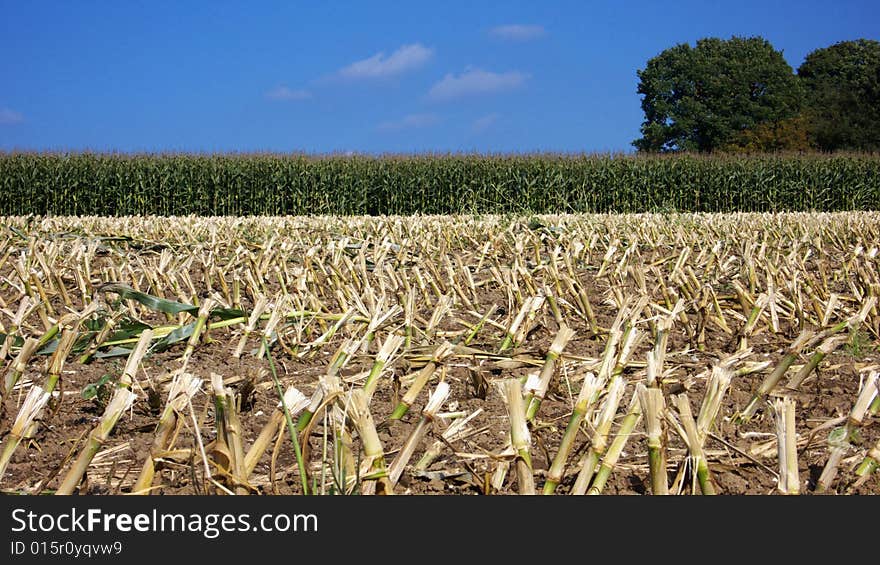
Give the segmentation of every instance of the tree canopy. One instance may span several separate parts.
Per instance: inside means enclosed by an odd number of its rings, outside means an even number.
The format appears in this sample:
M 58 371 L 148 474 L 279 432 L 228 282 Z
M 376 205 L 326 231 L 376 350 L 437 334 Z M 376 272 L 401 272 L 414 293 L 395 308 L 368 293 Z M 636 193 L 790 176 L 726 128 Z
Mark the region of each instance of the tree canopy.
M 798 70 L 798 76 L 806 91 L 806 111 L 809 118 L 811 134 L 817 146 L 823 150 L 880 150 L 880 42 L 861 38 L 860 40 L 839 42 L 829 47 L 817 49 L 809 54 Z
M 733 37 L 728 40 L 709 38 L 699 40 L 694 48 L 685 42 L 665 50 L 648 61 L 646 68 L 638 71 L 639 81 L 638 92 L 643 96 L 642 105 L 646 118 L 641 128 L 642 137 L 633 143 L 639 150 L 656 152 L 683 150 L 706 152 L 721 149 L 741 141 L 744 133 L 761 127 L 765 130 L 776 131 L 774 124 L 783 124 L 799 115 L 803 99 L 802 89 L 794 72 L 780 53 L 766 39 Z

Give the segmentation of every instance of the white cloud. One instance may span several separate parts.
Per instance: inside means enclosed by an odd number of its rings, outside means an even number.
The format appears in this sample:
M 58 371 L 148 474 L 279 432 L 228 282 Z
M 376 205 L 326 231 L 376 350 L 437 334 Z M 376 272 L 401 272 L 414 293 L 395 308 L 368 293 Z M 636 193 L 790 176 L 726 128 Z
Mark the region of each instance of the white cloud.
M 344 78 L 353 79 L 378 78 L 392 76 L 416 69 L 425 64 L 432 57 L 434 50 L 417 43 L 402 46 L 395 51 L 391 55 L 386 57 L 384 52 L 378 53 L 369 58 L 357 61 L 338 71 L 338 75 Z
M 492 28 L 489 32 L 490 36 L 505 40 L 520 41 L 526 41 L 536 39 L 545 35 L 545 27 L 538 25 L 509 24 L 511 25 L 503 25 Z
M 282 85 L 271 90 L 266 93 L 266 97 L 273 100 L 280 100 L 284 101 L 295 100 L 303 100 L 311 98 L 311 93 L 304 89 L 292 89 Z
M 480 133 L 484 132 L 490 128 L 500 117 L 499 113 L 493 113 L 480 117 L 473 121 L 471 128 L 474 133 Z
M 410 114 L 398 120 L 382 122 L 376 128 L 381 131 L 398 131 L 406 129 L 412 129 L 428 127 L 434 125 L 440 121 L 436 115 L 432 114 Z
M 435 100 L 446 100 L 474 94 L 481 94 L 507 90 L 521 86 L 531 75 L 517 71 L 499 73 L 473 68 L 457 76 L 451 73 L 445 75 L 443 79 L 432 86 L 428 94 L 429 98 Z
M 0 109 L 0 125 L 11 125 L 23 122 L 24 118 L 22 114 L 13 110 L 5 107 Z

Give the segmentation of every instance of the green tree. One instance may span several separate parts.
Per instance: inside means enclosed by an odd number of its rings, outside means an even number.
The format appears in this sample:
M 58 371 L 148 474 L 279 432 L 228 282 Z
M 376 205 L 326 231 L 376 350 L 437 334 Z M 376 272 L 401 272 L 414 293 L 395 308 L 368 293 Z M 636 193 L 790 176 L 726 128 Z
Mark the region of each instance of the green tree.
M 811 124 L 811 133 L 820 149 L 828 151 L 844 149 L 874 151 L 880 150 L 880 41 L 860 39 L 855 41 L 840 42 L 829 47 L 818 49 L 809 54 L 798 70 L 798 76 L 806 92 L 806 105 Z
M 646 68 L 637 72 L 640 80 L 638 91 L 643 97 L 641 105 L 645 115 L 641 130 L 643 136 L 632 144 L 642 151 L 675 151 L 679 150 L 711 152 L 731 143 L 743 132 L 765 123 L 780 122 L 798 115 L 803 96 L 796 76 L 779 51 L 775 50 L 769 42 L 759 37 L 745 38 L 733 37 L 728 40 L 709 38 L 699 40 L 694 48 L 685 43 L 669 48 L 648 61 Z
M 805 115 L 801 114 L 795 117 L 782 120 L 762 123 L 753 128 L 744 131 L 736 135 L 733 141 L 721 147 L 724 152 L 735 153 L 805 152 L 815 150 L 810 133 L 810 123 Z

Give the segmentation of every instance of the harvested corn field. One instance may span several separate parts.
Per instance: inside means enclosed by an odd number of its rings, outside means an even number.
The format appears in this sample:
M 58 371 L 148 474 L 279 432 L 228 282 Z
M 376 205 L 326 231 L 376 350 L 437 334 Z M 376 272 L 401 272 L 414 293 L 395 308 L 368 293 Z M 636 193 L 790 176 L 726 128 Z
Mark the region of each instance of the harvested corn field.
M 770 494 L 879 492 L 880 439 L 878 381 L 880 213 L 843 213 L 353 217 L 0 217 L 0 365 L 2 401 L 0 487 L 5 493 L 276 494 Z

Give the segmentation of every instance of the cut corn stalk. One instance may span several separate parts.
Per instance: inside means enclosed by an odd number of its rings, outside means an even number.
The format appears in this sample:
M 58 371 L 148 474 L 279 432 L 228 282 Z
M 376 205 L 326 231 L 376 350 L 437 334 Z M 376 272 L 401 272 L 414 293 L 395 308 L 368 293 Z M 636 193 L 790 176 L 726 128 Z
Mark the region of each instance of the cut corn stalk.
M 386 338 L 375 359 L 363 387 L 369 402 L 378 384 L 379 380 L 390 360 L 404 343 L 406 337 L 392 334 Z
M 441 434 L 443 440 L 437 440 L 429 447 L 413 468 L 418 471 L 424 471 L 435 461 L 445 447 L 461 439 L 467 435 L 467 426 L 472 420 L 482 414 L 484 410 L 479 408 L 467 416 L 456 420 Z
M 454 350 L 454 346 L 448 342 L 444 342 L 435 349 L 428 364 L 417 372 L 413 377 L 411 385 L 400 401 L 395 407 L 390 417 L 391 420 L 399 420 L 404 416 L 415 401 L 421 391 L 433 375 L 437 369 L 438 364 L 451 355 Z
M 601 494 L 610 475 L 617 463 L 625 445 L 633 431 L 641 419 L 642 415 L 640 404 L 637 396 L 634 396 L 627 413 L 615 438 L 606 452 L 598 469 L 587 494 L 594 495 Z
M 818 366 L 826 356 L 830 354 L 846 341 L 846 336 L 831 336 L 823 341 L 817 348 L 800 370 L 788 380 L 787 388 L 792 389 L 796 389 Z
M 86 473 L 87 468 L 94 457 L 106 442 L 112 430 L 123 413 L 130 409 L 136 398 L 136 394 L 123 385 L 115 388 L 113 395 L 107 405 L 99 423 L 90 433 L 86 444 L 75 461 L 73 466 L 67 474 L 56 491 L 55 495 L 67 495 L 72 494 Z
M 222 376 L 212 372 L 211 381 L 214 396 L 215 418 L 217 433 L 212 454 L 214 462 L 223 477 L 227 477 L 229 484 L 237 495 L 243 495 L 248 493 L 247 480 L 244 464 L 244 454 L 241 436 L 241 432 L 234 393 L 224 385 Z
M 689 402 L 686 393 L 672 396 L 673 403 L 677 409 L 684 433 L 682 439 L 687 443 L 689 458 L 697 478 L 702 494 L 707 495 L 713 495 L 717 493 L 712 480 L 710 470 L 704 453 L 701 439 L 691 411 Z
M 531 438 L 525 414 L 525 407 L 522 394 L 522 385 L 518 379 L 506 379 L 504 388 L 510 424 L 511 446 L 515 454 L 516 469 L 519 494 L 531 495 L 535 493 L 535 489 L 530 450 Z
M 253 472 L 259 460 L 266 451 L 272 440 L 277 434 L 280 427 L 285 423 L 285 415 L 284 406 L 286 406 L 288 414 L 293 418 L 309 405 L 310 400 L 295 387 L 291 386 L 284 393 L 283 397 L 284 407 L 281 400 L 278 405 L 252 445 L 245 455 L 244 460 L 245 475 L 249 477 Z
M 754 305 L 750 312 L 745 325 L 742 329 L 740 334 L 739 349 L 744 351 L 748 346 L 748 339 L 754 331 L 760 318 L 764 311 L 768 302 L 768 296 L 762 292 L 755 301 Z M 742 290 L 737 285 L 737 291 Z
M 79 363 L 84 364 L 90 362 L 94 356 L 107 340 L 121 317 L 121 313 L 117 312 L 112 316 L 108 317 L 101 329 L 95 337 L 88 349 L 79 359 Z
M 24 342 L 13 362 L 8 368 L 3 383 L 4 387 L 0 396 L 0 403 L 11 392 L 25 370 L 30 359 L 36 351 L 38 346 L 38 339 L 28 337 Z
M 867 378 L 857 399 L 847 418 L 845 425 L 834 429 L 829 432 L 827 443 L 829 450 L 829 457 L 816 485 L 816 492 L 827 492 L 837 475 L 837 469 L 843 456 L 853 448 L 852 442 L 861 442 L 859 430 L 873 400 L 878 397 L 878 385 L 880 385 L 880 376 L 875 370 Z
M 509 349 L 517 347 L 521 341 L 523 332 L 529 330 L 530 322 L 537 314 L 544 302 L 544 297 L 539 295 L 526 298 L 516 316 L 509 327 L 504 339 L 499 347 L 499 353 L 502 353 Z
M 47 378 L 44 387 L 46 392 L 51 393 L 55 388 L 61 377 L 62 371 L 67 357 L 70 353 L 79 334 L 79 330 L 75 327 L 62 329 L 58 345 L 50 359 Z
M 779 362 L 771 373 L 764 379 L 758 389 L 751 398 L 749 402 L 743 409 L 734 419 L 737 423 L 745 422 L 752 418 L 757 411 L 760 404 L 764 399 L 776 386 L 790 367 L 798 357 L 803 349 L 809 346 L 816 341 L 816 336 L 811 330 L 803 330 L 789 348 L 787 352 Z
M 394 486 L 389 477 L 385 462 L 383 446 L 377 432 L 364 392 L 359 389 L 353 389 L 350 394 L 350 412 L 353 420 L 359 431 L 365 458 L 364 465 L 368 470 L 368 474 L 361 477 L 363 494 L 379 494 L 392 495 Z
M 795 401 L 790 398 L 778 399 L 772 403 L 776 424 L 777 446 L 779 466 L 779 481 L 778 488 L 782 494 L 795 495 L 799 493 L 799 476 L 795 424 Z
M 240 359 L 250 335 L 255 331 L 261 317 L 268 306 L 268 299 L 263 295 L 259 295 L 248 319 L 247 324 L 232 356 Z
M 438 412 L 448 397 L 450 390 L 448 382 L 440 382 L 430 397 L 425 407 L 422 411 L 422 417 L 405 442 L 397 456 L 389 467 L 389 479 L 392 486 L 396 485 L 404 469 L 424 436 L 427 432 Z
M 678 315 L 684 311 L 684 301 L 679 299 L 671 311 L 657 323 L 655 337 L 655 345 L 651 352 L 649 353 L 647 363 L 648 370 L 647 377 L 648 386 L 657 386 L 658 379 L 662 377 L 666 353 L 669 334 Z
M 829 456 L 825 466 L 816 484 L 816 492 L 822 493 L 828 491 L 837 475 L 837 470 L 843 457 L 851 447 L 846 437 L 846 430 L 841 427 L 832 429 L 828 436 L 827 441 Z
M 640 383 L 637 387 L 637 393 L 645 418 L 650 476 L 653 495 L 668 495 L 668 482 L 665 431 L 663 427 L 663 416 L 666 410 L 664 397 L 662 391 L 657 388 L 648 388 Z
M 198 310 L 198 314 L 192 334 L 189 339 L 181 360 L 180 373 L 185 372 L 189 361 L 201 337 L 202 333 L 205 329 L 208 319 L 215 304 L 214 300 L 207 298 Z
M 29 296 L 25 295 L 21 300 L 17 311 L 12 320 L 12 325 L 10 329 L 6 330 L 0 329 L 7 334 L 0 341 L 0 367 L 4 364 L 15 340 L 16 334 L 23 323 L 30 308 L 32 300 Z
M 90 433 L 86 444 L 80 452 L 72 467 L 65 476 L 56 493 L 60 495 L 67 494 L 72 494 L 86 473 L 89 465 L 99 450 L 103 447 L 116 424 L 123 413 L 130 409 L 137 396 L 130 390 L 135 378 L 137 369 L 143 358 L 152 338 L 152 331 L 148 329 L 143 332 L 136 347 L 130 354 L 125 367 L 112 396 L 99 423 Z
M 880 439 L 868 452 L 866 456 L 860 463 L 856 469 L 855 473 L 858 478 L 853 486 L 858 487 L 868 480 L 880 467 Z
M 624 378 L 618 375 L 612 378 L 608 387 L 605 399 L 596 419 L 589 449 L 581 459 L 578 465 L 579 471 L 577 478 L 571 492 L 574 495 L 583 495 L 587 493 L 601 458 L 605 454 L 608 444 L 608 439 L 613 422 L 623 395 L 626 382 Z
M 50 399 L 50 393 L 45 391 L 39 385 L 32 385 L 20 409 L 11 429 L 5 440 L 3 450 L 0 456 L 0 480 L 2 480 L 8 465 L 16 449 L 26 434 L 32 427 Z
M 147 456 L 141 471 L 132 489 L 132 494 L 151 494 L 156 469 L 155 462 L 159 455 L 170 448 L 169 442 L 173 436 L 178 424 L 178 415 L 186 408 L 192 397 L 200 390 L 202 381 L 191 374 L 180 372 L 175 375 L 172 381 L 165 406 L 159 420 L 154 439 L 150 452 Z
M 601 381 L 593 373 L 589 373 L 584 376 L 584 380 L 558 450 L 553 460 L 543 487 L 543 494 L 547 495 L 552 494 L 562 480 L 567 462 L 582 422 L 588 417 L 601 389 Z
M 575 331 L 563 325 L 559 330 L 546 355 L 544 364 L 541 371 L 538 386 L 533 395 L 528 397 L 526 418 L 531 421 L 534 421 L 538 410 L 548 391 L 556 368 L 557 361 L 568 343 L 575 335 Z
M 705 395 L 696 422 L 696 427 L 700 443 L 704 442 L 715 423 L 721 407 L 722 400 L 730 386 L 733 374 L 730 368 L 730 362 L 728 357 L 728 363 L 722 362 L 713 367 L 707 383 Z M 748 354 L 752 351 L 748 349 L 742 352 Z

